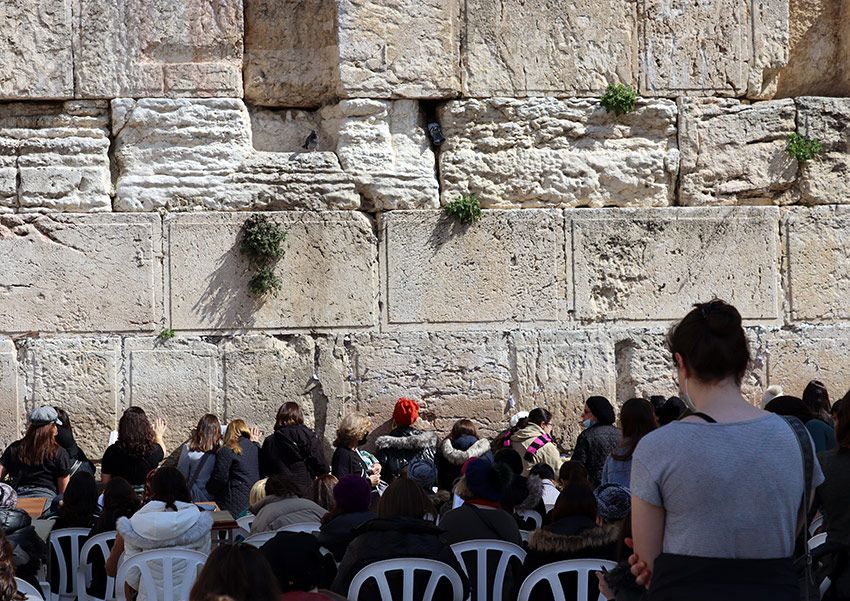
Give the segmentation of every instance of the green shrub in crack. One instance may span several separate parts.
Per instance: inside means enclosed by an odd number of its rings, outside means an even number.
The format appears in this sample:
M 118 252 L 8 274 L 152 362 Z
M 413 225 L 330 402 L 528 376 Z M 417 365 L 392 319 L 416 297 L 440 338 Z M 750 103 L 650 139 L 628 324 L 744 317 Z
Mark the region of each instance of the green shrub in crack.
M 471 194 L 462 196 L 458 199 L 447 204 L 444 209 L 447 214 L 453 218 L 464 224 L 471 224 L 477 222 L 481 217 L 481 208 L 480 203 L 476 195 Z
M 276 294 L 281 289 L 282 283 L 280 279 L 275 273 L 273 267 L 263 267 L 257 273 L 249 282 L 249 289 L 252 294 L 259 297 L 264 296 L 270 293 Z
M 638 97 L 637 93 L 629 86 L 619 83 L 617 84 L 609 84 L 605 93 L 601 96 L 600 102 L 607 111 L 619 116 L 634 111 Z
M 170 328 L 166 328 L 161 331 L 158 336 L 158 339 L 162 341 L 166 341 L 171 339 L 175 337 L 175 331 Z
M 274 272 L 274 266 L 284 253 L 283 243 L 286 239 L 286 233 L 281 226 L 265 215 L 253 215 L 244 222 L 240 251 L 247 257 L 251 267 L 255 274 L 249 282 L 248 286 L 250 293 L 261 298 L 270 293 L 276 294 L 281 287 L 281 281 Z
M 799 162 L 810 161 L 822 152 L 822 146 L 820 141 L 803 136 L 795 132 L 789 135 L 786 148 L 788 153 Z

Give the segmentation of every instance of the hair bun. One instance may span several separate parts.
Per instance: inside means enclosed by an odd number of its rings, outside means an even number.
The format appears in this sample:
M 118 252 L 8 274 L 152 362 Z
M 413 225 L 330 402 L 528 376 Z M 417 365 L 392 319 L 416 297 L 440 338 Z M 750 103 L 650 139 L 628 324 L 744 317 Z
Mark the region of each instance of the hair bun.
M 742 319 L 740 314 L 735 307 L 720 300 L 715 300 L 710 302 L 697 305 L 701 312 L 711 333 L 720 337 L 726 337 L 734 334 L 738 332 L 742 326 Z

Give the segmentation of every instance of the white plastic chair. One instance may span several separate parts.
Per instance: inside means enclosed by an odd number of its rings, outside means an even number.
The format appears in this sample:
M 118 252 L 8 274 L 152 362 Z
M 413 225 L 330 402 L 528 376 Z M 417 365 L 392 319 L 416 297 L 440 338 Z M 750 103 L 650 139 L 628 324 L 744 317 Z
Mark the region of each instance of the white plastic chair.
M 88 594 L 87 589 L 92 579 L 92 569 L 89 559 L 93 551 L 99 552 L 105 563 L 111 553 L 111 546 L 114 542 L 117 534 L 115 531 L 99 533 L 85 542 L 80 552 L 76 576 L 76 588 L 79 601 L 113 601 L 115 597 L 115 579 L 107 575 L 105 593 L 102 599 Z
M 251 526 L 255 519 L 256 515 L 248 514 L 236 520 L 238 526 L 250 534 Z
M 264 544 L 273 538 L 277 533 L 276 531 L 270 531 L 255 534 L 250 536 L 243 541 L 243 543 L 259 548 Z
M 144 587 L 148 599 L 160 601 L 185 601 L 189 599 L 189 594 L 200 570 L 207 560 L 207 555 L 194 550 L 175 548 L 164 548 L 140 553 L 123 562 L 119 567 L 115 582 L 116 600 L 125 601 L 125 583 L 131 570 L 138 570 L 140 574 L 140 587 Z M 157 586 L 150 564 L 159 564 L 162 571 L 162 588 Z M 184 562 L 183 575 L 179 582 L 175 582 L 175 572 L 178 568 L 177 562 Z
M 814 536 L 818 529 L 822 526 L 824 519 L 823 515 L 819 515 L 813 519 L 809 527 L 809 535 Z
M 470 580 L 470 583 L 475 582 L 471 594 L 467 599 L 502 601 L 502 594 L 508 566 L 511 558 L 517 558 L 520 564 L 525 561 L 526 551 L 512 543 L 495 540 L 478 539 L 452 544 L 451 548 Z M 500 552 L 494 579 L 489 581 L 487 558 L 490 551 Z M 473 579 L 463 554 L 476 554 L 476 573 Z M 491 596 L 489 587 L 491 582 L 493 587 Z
M 518 516 L 525 520 L 530 519 L 534 521 L 535 525 L 535 529 L 541 527 L 543 522 L 542 517 L 539 512 L 532 510 L 516 510 L 515 512 L 517 516 Z
M 368 579 L 375 579 L 381 596 L 381 601 L 433 601 L 437 586 L 441 578 L 448 579 L 453 589 L 452 601 L 463 601 L 463 583 L 460 577 L 454 569 L 448 565 L 435 560 L 415 558 L 400 558 L 375 562 L 359 571 L 355 576 L 349 588 L 347 597 L 349 601 L 358 601 L 361 587 Z M 391 592 L 387 578 L 387 572 L 401 571 L 403 575 L 403 588 L 401 596 L 395 595 Z M 423 595 L 414 595 L 414 574 L 417 570 L 431 573 Z
M 24 595 L 28 601 L 44 601 L 44 598 L 39 590 L 31 584 L 21 579 L 16 577 L 15 580 L 18 592 Z
M 89 536 L 90 528 L 65 528 L 51 531 L 48 539 L 56 559 L 56 564 L 59 572 L 58 577 L 58 590 L 51 590 L 50 598 L 55 601 L 61 599 L 72 599 L 77 596 L 76 583 L 76 574 L 78 569 L 82 540 Z M 67 558 L 61 543 L 64 540 L 68 540 L 70 544 L 69 554 Z M 54 580 L 49 573 L 48 583 Z
M 560 580 L 560 575 L 571 572 L 577 572 L 577 590 L 576 601 L 588 601 L 588 582 L 590 577 L 597 578 L 592 573 L 600 570 L 603 566 L 610 570 L 616 567 L 616 562 L 598 559 L 577 559 L 556 562 L 543 566 L 535 570 L 525 579 L 520 588 L 517 601 L 530 601 L 533 589 L 544 580 L 548 581 L 552 591 L 552 597 L 554 601 L 567 601 L 563 587 Z M 597 601 L 604 601 L 604 596 L 600 594 Z
M 531 531 L 525 530 L 520 530 L 519 533 L 520 531 L 521 540 L 525 543 L 527 543 L 529 539 Z
M 317 522 L 302 522 L 291 524 L 280 528 L 275 532 L 301 532 L 312 533 L 320 531 L 321 527 L 321 523 Z
M 808 541 L 808 545 L 809 551 L 812 551 L 826 542 L 827 537 L 827 533 L 822 533 L 811 537 Z

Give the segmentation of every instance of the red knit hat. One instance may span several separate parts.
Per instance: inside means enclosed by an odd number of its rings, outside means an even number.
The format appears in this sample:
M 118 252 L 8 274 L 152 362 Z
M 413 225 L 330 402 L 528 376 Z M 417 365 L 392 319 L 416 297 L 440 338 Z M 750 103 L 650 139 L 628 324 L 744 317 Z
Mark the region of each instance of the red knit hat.
M 416 422 L 419 416 L 419 406 L 414 400 L 406 398 L 400 398 L 397 402 L 393 411 L 393 420 L 397 426 L 409 426 Z

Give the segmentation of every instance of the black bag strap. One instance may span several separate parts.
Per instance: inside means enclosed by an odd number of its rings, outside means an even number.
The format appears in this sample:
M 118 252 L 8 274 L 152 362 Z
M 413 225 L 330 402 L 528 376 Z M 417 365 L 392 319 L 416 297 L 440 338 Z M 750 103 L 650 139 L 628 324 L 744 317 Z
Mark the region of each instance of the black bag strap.
M 700 418 L 709 423 L 718 423 L 715 419 L 708 415 L 702 412 L 691 412 L 688 416 L 694 416 Z
M 804 472 L 804 488 L 799 513 L 799 520 L 797 536 L 795 538 L 797 547 L 802 549 L 803 554 L 800 560 L 804 562 L 802 569 L 804 589 L 801 596 L 802 599 L 808 599 L 812 596 L 816 587 L 812 566 L 813 560 L 807 543 L 808 523 L 808 513 L 810 505 L 810 493 L 813 479 L 814 457 L 810 435 L 801 421 L 795 417 L 783 416 L 795 435 L 802 455 Z
M 488 529 L 495 534 L 498 540 L 502 540 L 502 534 L 498 531 L 493 523 L 485 514 L 485 512 L 473 504 L 471 503 L 464 503 L 472 509 L 475 514 Z
M 200 460 L 196 465 L 195 469 L 190 473 L 190 476 L 187 482 L 187 487 L 191 494 L 193 487 L 205 465 L 213 454 L 214 453 L 209 452 L 205 452 Z

